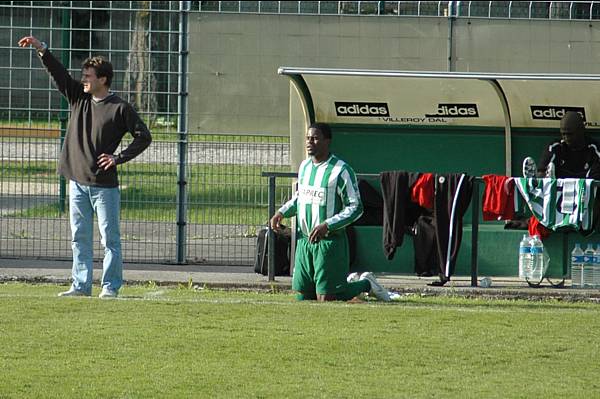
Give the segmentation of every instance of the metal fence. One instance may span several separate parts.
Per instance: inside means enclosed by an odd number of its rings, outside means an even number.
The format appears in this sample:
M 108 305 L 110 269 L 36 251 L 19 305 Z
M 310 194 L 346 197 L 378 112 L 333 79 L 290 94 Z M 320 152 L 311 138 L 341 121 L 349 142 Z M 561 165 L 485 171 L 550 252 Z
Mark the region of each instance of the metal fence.
M 201 1 L 193 3 L 193 8 L 205 12 L 242 13 L 308 14 L 331 15 L 409 16 L 424 17 L 492 18 L 537 19 L 600 19 L 600 2 L 596 1 Z
M 241 1 L 0 1 L 0 257 L 69 259 L 71 255 L 66 182 L 56 175 L 55 170 L 68 119 L 67 105 L 53 86 L 33 51 L 19 48 L 16 43 L 21 37 L 32 34 L 47 42 L 52 52 L 78 78 L 81 62 L 90 55 L 103 55 L 111 59 L 115 69 L 112 89 L 123 98 L 134 104 L 153 132 L 154 142 L 142 156 L 120 167 L 122 195 L 122 232 L 124 256 L 127 261 L 229 264 L 249 264 L 253 262 L 256 229 L 267 220 L 267 186 L 262 171 L 289 171 L 289 140 L 284 138 L 253 136 L 221 136 L 189 131 L 187 127 L 187 18 L 190 12 L 239 12 L 424 16 L 444 17 L 597 19 L 600 9 L 597 2 L 414 2 Z M 289 194 L 289 182 L 279 181 L 277 202 L 281 203 Z M 96 256 L 102 255 L 97 233 Z
M 79 66 L 87 56 L 100 54 L 110 58 L 115 70 L 112 88 L 117 94 L 134 104 L 151 129 L 154 139 L 152 144 L 139 158 L 118 167 L 122 194 L 121 227 L 125 261 L 168 263 L 250 264 L 254 257 L 256 229 L 267 222 L 268 187 L 260 172 L 267 170 L 289 171 L 289 139 L 279 137 L 212 135 L 188 131 L 186 124 L 187 86 L 186 64 L 187 16 L 191 2 L 150 1 L 66 1 L 35 2 L 0 2 L 0 257 L 71 259 L 67 183 L 55 173 L 68 118 L 67 106 L 53 86 L 33 50 L 18 48 L 17 42 L 21 37 L 32 34 L 48 43 L 50 49 L 75 77 L 79 77 Z M 96 230 L 96 258 L 102 257 L 99 235 Z M 285 186 L 280 191 L 281 200 L 290 194 Z
M 187 181 L 185 242 L 177 242 L 178 164 L 178 141 L 157 140 L 138 158 L 121 166 L 119 174 L 122 197 L 121 222 L 124 257 L 127 261 L 176 263 L 178 250 L 184 250 L 184 263 L 247 264 L 253 261 L 256 229 L 267 222 L 268 187 L 261 171 L 272 170 L 289 170 L 288 140 L 284 138 L 268 138 L 257 136 L 238 137 L 211 135 L 191 135 L 188 145 L 186 171 Z M 58 138 L 37 138 L 18 136 L 4 128 L 0 142 L 0 250 L 2 257 L 19 257 L 67 259 L 71 256 L 67 190 L 61 190 L 61 182 L 55 171 L 60 144 Z M 290 192 L 280 187 L 278 200 L 282 201 Z M 96 255 L 103 253 L 97 239 Z

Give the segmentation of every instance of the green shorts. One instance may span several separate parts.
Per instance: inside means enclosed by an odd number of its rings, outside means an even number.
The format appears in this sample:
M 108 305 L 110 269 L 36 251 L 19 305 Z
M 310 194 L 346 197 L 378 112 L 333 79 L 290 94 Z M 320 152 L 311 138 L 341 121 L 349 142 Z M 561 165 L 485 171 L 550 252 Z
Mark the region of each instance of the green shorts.
M 304 293 L 333 294 L 344 290 L 347 283 L 346 279 L 349 273 L 349 253 L 347 237 L 343 230 L 341 232 L 321 240 L 317 243 L 311 244 L 307 237 L 302 237 L 298 240 L 296 248 L 292 288 L 297 291 Z

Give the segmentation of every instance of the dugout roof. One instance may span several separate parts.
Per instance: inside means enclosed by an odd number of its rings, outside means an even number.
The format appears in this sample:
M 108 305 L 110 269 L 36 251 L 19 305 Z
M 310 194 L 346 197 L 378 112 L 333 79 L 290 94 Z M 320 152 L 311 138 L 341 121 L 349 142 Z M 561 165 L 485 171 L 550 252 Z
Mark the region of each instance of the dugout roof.
M 379 126 L 418 126 L 503 128 L 505 132 L 506 172 L 511 176 L 511 137 L 513 128 L 536 129 L 558 129 L 559 121 L 567 110 L 580 111 L 590 129 L 600 129 L 600 75 L 562 74 L 505 74 L 446 72 L 430 72 L 279 67 L 278 73 L 290 77 L 301 97 L 307 123 L 317 121 L 336 125 L 343 124 Z

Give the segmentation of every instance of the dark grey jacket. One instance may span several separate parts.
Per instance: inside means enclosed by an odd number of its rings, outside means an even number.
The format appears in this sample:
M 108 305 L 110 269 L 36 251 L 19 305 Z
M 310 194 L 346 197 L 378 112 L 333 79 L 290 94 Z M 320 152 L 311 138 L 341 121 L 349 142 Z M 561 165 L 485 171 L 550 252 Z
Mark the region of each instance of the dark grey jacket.
M 50 51 L 46 50 L 41 58 L 43 64 L 52 78 L 57 88 L 70 104 L 70 117 L 65 140 L 58 166 L 58 173 L 83 185 L 103 187 L 118 187 L 117 168 L 110 168 L 107 172 L 97 166 L 98 156 L 103 153 L 115 155 L 117 165 L 129 161 L 145 150 L 150 144 L 152 139 L 149 130 L 131 105 L 113 93 L 100 101 L 94 100 L 90 94 L 84 92 L 82 83 L 73 79 L 63 65 L 52 55 Z M 123 137 L 128 131 L 134 138 L 130 145 L 119 154 L 115 154 Z

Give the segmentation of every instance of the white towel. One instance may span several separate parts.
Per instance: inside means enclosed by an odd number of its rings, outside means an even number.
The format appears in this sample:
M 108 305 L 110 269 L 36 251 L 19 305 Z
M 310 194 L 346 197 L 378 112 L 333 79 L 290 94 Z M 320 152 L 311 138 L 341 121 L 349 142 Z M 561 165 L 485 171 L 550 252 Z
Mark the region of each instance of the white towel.
M 578 192 L 577 187 L 578 179 L 562 179 L 562 194 L 561 209 L 561 213 L 568 214 L 572 214 L 577 211 Z

